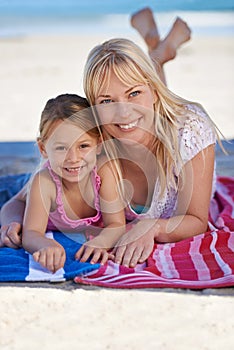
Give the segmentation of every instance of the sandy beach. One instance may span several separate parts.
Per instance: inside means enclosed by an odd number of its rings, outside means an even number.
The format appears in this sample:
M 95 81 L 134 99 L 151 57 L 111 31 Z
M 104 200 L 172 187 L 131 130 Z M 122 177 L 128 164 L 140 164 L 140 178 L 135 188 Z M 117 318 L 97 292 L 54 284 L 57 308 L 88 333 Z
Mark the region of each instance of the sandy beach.
M 39 123 L 40 114 L 46 102 L 49 98 L 65 92 L 72 92 L 84 95 L 82 87 L 82 74 L 85 61 L 89 50 L 95 45 L 109 38 L 108 34 L 102 36 L 74 35 L 19 37 L 7 39 L 0 39 L 1 60 L 0 71 L 0 81 L 1 97 L 0 106 L 2 113 L 0 121 L 0 141 L 10 141 L 35 140 Z M 228 37 L 194 37 L 179 50 L 177 58 L 165 65 L 165 69 L 169 88 L 176 93 L 190 100 L 199 101 L 206 109 L 212 118 L 219 127 L 226 138 L 234 138 L 233 115 L 234 106 L 233 77 L 234 41 L 232 36 Z M 136 34 L 131 32 L 128 37 L 146 49 L 143 42 Z
M 18 350 L 59 349 L 117 349 L 131 350 L 152 349 L 205 350 L 234 349 L 234 321 L 233 316 L 234 296 L 227 291 L 209 290 L 204 292 L 169 290 L 110 290 L 94 288 L 81 288 L 74 284 L 70 289 L 47 284 L 45 289 L 39 285 L 16 285 L 7 283 L 0 286 L 0 349 Z M 51 36 L 36 36 L 0 38 L 0 82 L 1 96 L 0 141 L 30 141 L 36 138 L 40 112 L 49 98 L 65 92 L 73 92 L 83 95 L 82 82 L 82 72 L 87 53 L 93 46 L 109 38 L 108 34 L 100 36 L 71 35 Z M 234 106 L 233 68 L 234 48 L 234 37 L 202 37 L 193 38 L 179 50 L 177 58 L 165 66 L 168 85 L 174 92 L 188 99 L 201 102 L 227 139 L 234 138 L 233 114 Z M 145 49 L 143 42 L 134 33 L 128 36 Z

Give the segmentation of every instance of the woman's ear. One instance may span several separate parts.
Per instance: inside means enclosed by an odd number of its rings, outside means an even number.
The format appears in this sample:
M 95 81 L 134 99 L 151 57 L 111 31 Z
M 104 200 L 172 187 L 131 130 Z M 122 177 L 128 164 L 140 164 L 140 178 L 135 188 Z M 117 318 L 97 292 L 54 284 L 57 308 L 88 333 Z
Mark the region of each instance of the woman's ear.
M 40 152 L 43 158 L 46 158 L 44 159 L 48 158 L 48 157 L 45 146 L 41 139 L 38 138 L 37 140 L 37 144 Z
M 154 105 L 158 100 L 158 95 L 156 91 L 153 91 L 154 99 L 154 103 L 153 101 Z

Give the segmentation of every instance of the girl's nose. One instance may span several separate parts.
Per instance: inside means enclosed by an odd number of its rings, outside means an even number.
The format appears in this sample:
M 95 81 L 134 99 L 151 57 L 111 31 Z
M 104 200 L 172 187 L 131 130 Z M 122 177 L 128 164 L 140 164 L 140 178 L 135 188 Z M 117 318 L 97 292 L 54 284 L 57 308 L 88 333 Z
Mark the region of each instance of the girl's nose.
M 81 158 L 81 153 L 80 151 L 76 149 L 70 148 L 67 153 L 67 157 L 66 155 L 67 160 L 74 162 L 76 162 L 80 160 Z

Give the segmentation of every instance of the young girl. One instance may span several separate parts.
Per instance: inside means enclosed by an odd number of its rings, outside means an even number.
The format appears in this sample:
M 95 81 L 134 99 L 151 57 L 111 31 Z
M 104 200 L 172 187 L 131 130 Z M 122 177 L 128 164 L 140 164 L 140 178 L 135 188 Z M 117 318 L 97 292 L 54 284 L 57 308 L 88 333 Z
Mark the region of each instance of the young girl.
M 37 142 L 41 155 L 47 160 L 43 167 L 32 178 L 26 202 L 26 208 L 23 225 L 22 243 L 24 248 L 33 255 L 34 259 L 42 265 L 53 272 L 64 266 L 66 257 L 64 249 L 59 243 L 46 237 L 45 230 L 57 230 L 70 233 L 84 231 L 88 233 L 92 232 L 92 226 L 100 225 L 103 220 L 104 227 L 98 235 L 90 241 L 84 244 L 74 257 L 84 262 L 92 256 L 91 263 L 96 263 L 99 259 L 102 265 L 108 260 L 107 250 L 113 247 L 124 231 L 125 219 L 122 202 L 117 189 L 117 177 L 113 171 L 112 163 L 103 161 L 101 165 L 97 164 L 97 156 L 101 150 L 100 136 L 87 102 L 84 98 L 70 94 L 64 94 L 48 101 L 41 115 L 40 132 Z

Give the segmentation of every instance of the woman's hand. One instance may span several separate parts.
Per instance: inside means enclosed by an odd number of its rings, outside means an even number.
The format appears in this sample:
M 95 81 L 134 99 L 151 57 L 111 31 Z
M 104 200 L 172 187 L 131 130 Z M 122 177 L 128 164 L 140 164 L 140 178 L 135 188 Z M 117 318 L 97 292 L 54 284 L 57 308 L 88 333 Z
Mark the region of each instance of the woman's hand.
M 0 247 L 4 247 L 5 246 L 16 249 L 21 247 L 22 245 L 22 237 L 21 232 L 22 226 L 21 224 L 16 222 L 13 222 L 7 225 L 3 225 L 0 230 L 1 235 L 0 240 Z
M 124 235 L 120 239 L 117 243 L 112 253 L 115 255 L 114 261 L 117 263 L 129 267 L 135 267 L 137 263 L 142 263 L 148 258 L 152 251 L 154 246 L 154 240 L 157 234 L 157 225 L 154 219 L 147 219 L 140 221 L 136 224 Z
M 64 264 L 65 264 L 66 256 L 64 248 L 58 243 L 52 240 L 51 239 L 51 243 L 49 245 L 42 248 L 33 253 L 33 257 L 35 261 L 39 263 L 44 267 L 51 271 L 53 273 L 54 273 L 61 268 L 63 268 Z

